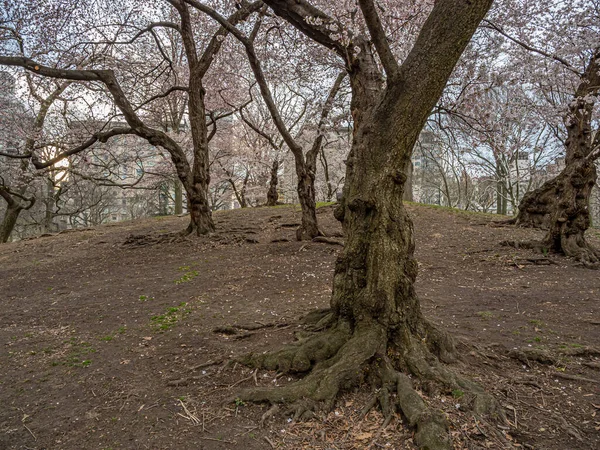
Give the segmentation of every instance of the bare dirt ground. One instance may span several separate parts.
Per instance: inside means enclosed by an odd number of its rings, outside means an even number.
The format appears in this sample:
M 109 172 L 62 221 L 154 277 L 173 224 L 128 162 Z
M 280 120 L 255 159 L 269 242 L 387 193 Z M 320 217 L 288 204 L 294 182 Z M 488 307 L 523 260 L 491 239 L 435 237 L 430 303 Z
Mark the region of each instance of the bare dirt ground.
M 341 246 L 293 241 L 299 213 L 293 206 L 215 213 L 219 233 L 182 242 L 146 244 L 134 235 L 156 236 L 184 228 L 186 218 L 159 218 L 105 226 L 0 246 L 0 449 L 413 449 L 412 434 L 399 416 L 383 431 L 380 412 L 373 411 L 363 418 L 358 414 L 370 396 L 367 388 L 345 394 L 334 410 L 308 422 L 294 423 L 284 413 L 259 426 L 268 406 L 229 401 L 243 387 L 289 383 L 292 378 L 225 363 L 233 356 L 251 351 L 264 351 L 294 340 L 294 333 L 302 329 L 299 317 L 314 309 L 328 306 L 334 262 Z M 415 224 L 420 273 L 417 288 L 425 315 L 455 336 L 465 357 L 453 369 L 474 379 L 495 395 L 507 413 L 508 425 L 475 418 L 465 406 L 462 392 L 442 392 L 425 398 L 434 406 L 447 412 L 457 449 L 514 448 L 570 450 L 600 448 L 600 276 L 565 258 L 534 253 L 500 246 L 500 240 L 539 237 L 537 231 L 489 227 L 490 217 L 410 205 Z M 319 220 L 330 235 L 341 232 L 329 206 L 319 209 Z

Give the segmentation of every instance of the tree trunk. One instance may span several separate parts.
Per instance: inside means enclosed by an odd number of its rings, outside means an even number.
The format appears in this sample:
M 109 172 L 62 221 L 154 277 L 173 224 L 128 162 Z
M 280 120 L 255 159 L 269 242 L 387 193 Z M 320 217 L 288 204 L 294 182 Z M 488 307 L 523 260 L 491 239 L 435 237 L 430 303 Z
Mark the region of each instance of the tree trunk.
M 215 227 L 213 222 L 210 208 L 207 200 L 208 198 L 206 191 L 204 192 L 195 192 L 192 194 L 188 193 L 188 204 L 190 216 L 190 223 L 186 231 L 189 234 L 204 235 L 215 231 Z
M 183 214 L 183 189 L 181 181 L 178 179 L 174 179 L 174 195 L 175 197 L 174 214 L 177 215 Z
M 270 179 L 269 188 L 267 194 L 267 199 L 266 206 L 276 206 L 279 197 L 277 189 L 278 182 L 279 160 L 275 159 L 273 162 L 270 174 Z
M 45 213 L 43 225 L 46 233 L 50 233 L 54 231 L 53 223 L 55 203 L 55 192 L 53 181 L 47 178 L 46 183 L 46 192 L 45 209 Z
M 597 174 L 594 160 L 599 157 L 600 133 L 592 133 L 592 120 L 595 96 L 600 89 L 600 52 L 592 57 L 577 89 L 575 97 L 569 105 L 569 112 L 566 119 L 567 133 L 565 167 L 557 177 L 546 182 L 539 188 L 526 194 L 519 205 L 519 211 L 514 221 L 519 226 L 533 227 L 546 230 L 546 234 L 541 242 L 524 244 L 547 251 L 553 251 L 573 257 L 580 261 L 587 267 L 600 267 L 600 252 L 589 245 L 585 238 L 585 232 L 591 225 L 589 207 L 591 192 L 596 182 Z
M 478 386 L 453 374 L 438 361 L 451 361 L 454 351 L 452 341 L 423 318 L 414 288 L 418 268 L 414 256 L 413 226 L 402 202 L 412 150 L 429 113 L 439 98 L 456 62 L 491 3 L 491 0 L 437 0 L 412 50 L 397 73 L 388 73 L 386 88 L 370 41 L 354 36 L 352 45 L 359 48 L 348 67 L 353 95 L 351 109 L 355 125 L 353 144 L 346 165 L 346 182 L 341 202 L 334 214 L 343 224 L 345 241 L 343 253 L 336 262 L 330 313 L 316 324 L 317 329 L 327 328 L 327 332 L 275 353 L 250 355 L 246 361 L 271 369 L 305 372 L 313 368 L 311 374 L 299 381 L 274 390 L 259 388 L 250 391 L 242 398 L 254 401 L 287 402 L 296 400 L 324 402 L 330 407 L 340 391 L 356 385 L 365 379 L 374 385 L 387 425 L 392 415 L 391 395 L 409 423 L 417 428 L 415 439 L 420 448 L 434 450 L 452 448 L 443 414 L 429 409 L 412 387 L 412 381 L 400 371 L 407 371 L 418 378 L 442 384 L 451 390 L 461 388 L 474 395 L 473 406 L 478 414 L 493 404 Z M 287 2 L 266 1 L 282 17 L 292 17 L 287 9 L 303 4 L 301 0 Z M 376 10 L 373 2 L 359 0 L 363 15 L 371 14 L 369 24 L 378 23 L 372 16 Z M 380 59 L 390 68 L 389 53 Z M 379 47 L 386 45 L 386 36 L 380 36 Z M 308 20 L 297 25 L 304 28 Z
M 302 212 L 302 222 L 296 233 L 297 240 L 312 239 L 323 234 L 319 229 L 317 221 L 314 182 L 314 177 L 306 167 L 301 167 L 297 166 L 296 169 L 298 176 L 297 192 Z
M 7 207 L 1 224 L 0 225 L 0 243 L 6 243 L 9 239 L 16 224 L 19 215 L 23 208 L 20 206 L 13 206 L 7 205 Z

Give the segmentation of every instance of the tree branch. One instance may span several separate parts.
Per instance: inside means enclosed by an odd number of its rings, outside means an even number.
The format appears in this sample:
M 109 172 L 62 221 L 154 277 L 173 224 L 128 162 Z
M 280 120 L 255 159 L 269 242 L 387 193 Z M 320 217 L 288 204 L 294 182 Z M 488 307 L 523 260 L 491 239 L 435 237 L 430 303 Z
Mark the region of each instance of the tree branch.
M 41 169 L 49 167 L 70 156 L 81 152 L 87 149 L 96 143 L 101 142 L 105 143 L 111 137 L 126 134 L 134 134 L 134 131 L 130 128 L 121 127 L 123 128 L 114 128 L 105 132 L 95 133 L 90 139 L 78 146 L 62 152 L 49 160 L 42 162 L 38 160 L 36 156 L 32 156 L 32 162 L 36 169 Z
M 359 0 L 359 4 L 371 36 L 373 42 L 380 58 L 386 73 L 389 79 L 395 79 L 398 75 L 399 69 L 399 65 L 390 48 L 387 37 L 382 25 L 375 5 L 373 0 Z
M 515 43 L 527 50 L 541 55 L 559 62 L 565 66 L 569 70 L 581 77 L 581 73 L 577 70 L 567 61 L 563 58 L 546 52 L 540 49 L 534 47 L 510 35 L 502 29 L 503 28 L 486 19 L 481 21 L 488 25 L 488 27 L 494 30 Z

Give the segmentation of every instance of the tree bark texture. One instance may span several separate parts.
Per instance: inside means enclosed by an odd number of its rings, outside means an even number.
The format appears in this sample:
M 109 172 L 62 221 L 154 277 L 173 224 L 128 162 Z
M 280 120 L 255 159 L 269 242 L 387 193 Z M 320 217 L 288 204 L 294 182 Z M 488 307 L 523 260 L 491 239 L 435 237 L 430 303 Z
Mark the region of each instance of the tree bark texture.
M 23 208 L 18 205 L 12 206 L 8 205 L 6 209 L 2 222 L 0 225 L 0 243 L 6 243 L 9 239 L 16 224 L 19 215 Z
M 278 201 L 278 197 L 279 197 L 277 189 L 278 182 L 279 160 L 277 157 L 273 162 L 270 173 L 270 177 L 269 188 L 267 194 L 267 199 L 266 206 L 276 206 Z

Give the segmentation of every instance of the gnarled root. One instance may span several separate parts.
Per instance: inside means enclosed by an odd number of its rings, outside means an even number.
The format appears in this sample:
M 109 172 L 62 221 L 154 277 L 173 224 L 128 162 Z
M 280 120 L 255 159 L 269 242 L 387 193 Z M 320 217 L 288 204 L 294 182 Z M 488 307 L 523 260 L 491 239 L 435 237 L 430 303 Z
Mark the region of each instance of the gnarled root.
M 560 239 L 560 248 L 558 252 L 574 259 L 579 262 L 583 266 L 590 269 L 600 269 L 600 251 L 594 248 L 585 240 L 583 236 L 577 235 L 565 236 Z M 521 242 L 515 241 L 502 241 L 501 245 L 512 247 L 519 249 L 533 249 L 545 254 L 551 251 L 557 251 L 552 243 L 544 240 L 542 241 L 525 241 Z
M 367 381 L 376 393 L 371 402 L 362 410 L 365 415 L 373 406 L 380 405 L 384 418 L 383 428 L 392 420 L 395 411 L 401 412 L 411 426 L 416 428 L 415 439 L 420 448 L 432 450 L 447 450 L 452 448 L 448 423 L 443 413 L 430 407 L 413 388 L 413 381 L 404 373 L 411 373 L 419 381 L 441 385 L 446 390 L 463 390 L 466 394 L 462 403 L 469 404 L 477 415 L 495 412 L 503 416 L 494 399 L 475 383 L 461 377 L 447 369 L 431 351 L 436 350 L 447 357 L 454 352 L 450 339 L 441 339 L 445 335 L 430 325 L 423 327 L 429 335 L 426 339 L 413 335 L 406 326 L 403 334 L 390 337 L 384 327 L 377 324 L 357 325 L 352 331 L 349 324 L 340 319 L 333 328 L 271 354 L 250 355 L 240 360 L 246 364 L 256 367 L 287 372 L 306 372 L 313 369 L 306 377 L 289 385 L 273 388 L 253 388 L 239 394 L 237 398 L 252 402 L 267 402 L 273 405 L 283 403 L 293 406 L 294 419 L 303 419 L 308 417 L 316 410 L 332 408 L 339 393 Z

